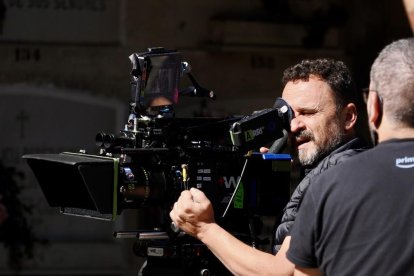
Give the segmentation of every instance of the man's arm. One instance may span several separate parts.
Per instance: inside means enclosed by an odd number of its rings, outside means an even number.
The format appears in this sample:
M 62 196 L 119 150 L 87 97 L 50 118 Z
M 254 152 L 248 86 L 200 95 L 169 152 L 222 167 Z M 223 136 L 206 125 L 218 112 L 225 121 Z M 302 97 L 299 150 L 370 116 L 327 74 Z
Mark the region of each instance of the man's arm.
M 192 188 L 190 191 L 183 191 L 170 214 L 171 218 L 175 224 L 187 233 L 197 238 L 204 243 L 225 266 L 235 275 L 293 275 L 294 270 L 294 266 L 286 257 L 286 252 L 290 242 L 290 237 L 286 238 L 280 250 L 276 256 L 253 248 L 242 242 L 218 225 L 214 220 L 214 213 L 210 202 L 200 190 Z

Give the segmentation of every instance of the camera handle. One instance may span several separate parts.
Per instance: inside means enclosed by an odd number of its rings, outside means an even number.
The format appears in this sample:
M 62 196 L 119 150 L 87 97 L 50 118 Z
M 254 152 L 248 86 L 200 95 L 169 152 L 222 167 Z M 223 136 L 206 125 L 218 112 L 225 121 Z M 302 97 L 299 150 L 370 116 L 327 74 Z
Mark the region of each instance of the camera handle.
M 216 95 L 215 95 L 214 91 L 206 89 L 200 85 L 191 73 L 191 67 L 189 63 L 187 62 L 182 62 L 182 72 L 186 74 L 189 78 L 193 86 L 191 86 L 187 88 L 180 91 L 180 95 L 184 95 L 200 97 L 207 97 L 214 100 L 216 99 Z
M 285 148 L 287 143 L 288 137 L 288 132 L 284 129 L 282 129 L 283 136 L 280 138 L 274 141 L 270 148 L 269 147 L 268 153 L 276 153 L 274 154 L 281 153 Z

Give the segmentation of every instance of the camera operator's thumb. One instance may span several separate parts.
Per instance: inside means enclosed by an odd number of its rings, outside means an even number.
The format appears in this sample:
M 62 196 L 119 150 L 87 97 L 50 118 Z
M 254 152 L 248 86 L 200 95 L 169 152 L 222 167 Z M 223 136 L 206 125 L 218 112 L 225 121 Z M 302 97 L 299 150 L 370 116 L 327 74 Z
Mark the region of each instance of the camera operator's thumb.
M 259 153 L 268 153 L 269 152 L 269 148 L 265 147 L 260 147 L 259 151 L 261 152 Z
M 194 228 L 191 232 L 192 235 L 200 239 L 200 235 L 208 225 L 215 222 L 214 212 L 213 207 L 211 202 L 204 193 L 204 192 L 200 190 L 192 187 L 189 191 L 192 196 L 193 206 L 192 212 L 190 216 L 189 222 L 191 223 Z
M 214 222 L 214 213 L 212 204 L 205 194 L 201 190 L 194 188 L 192 188 L 189 190 L 192 196 L 192 201 L 193 199 L 195 209 L 197 210 L 198 218 L 199 221 L 207 223 Z
M 189 190 L 192 197 L 193 201 L 198 203 L 202 203 L 208 201 L 210 201 L 209 200 L 202 191 L 196 188 L 192 188 Z

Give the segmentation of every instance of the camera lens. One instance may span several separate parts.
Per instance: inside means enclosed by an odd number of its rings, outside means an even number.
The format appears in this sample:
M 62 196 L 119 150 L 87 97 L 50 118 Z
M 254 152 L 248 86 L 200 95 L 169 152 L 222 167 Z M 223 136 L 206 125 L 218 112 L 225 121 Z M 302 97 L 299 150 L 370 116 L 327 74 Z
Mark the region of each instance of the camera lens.
M 95 138 L 95 143 L 97 147 L 101 147 L 101 149 L 104 145 L 104 139 L 105 133 L 103 132 L 101 132 L 97 134 Z
M 103 143 L 104 147 L 108 149 L 112 147 L 116 140 L 116 137 L 112 134 L 106 134 L 103 139 Z

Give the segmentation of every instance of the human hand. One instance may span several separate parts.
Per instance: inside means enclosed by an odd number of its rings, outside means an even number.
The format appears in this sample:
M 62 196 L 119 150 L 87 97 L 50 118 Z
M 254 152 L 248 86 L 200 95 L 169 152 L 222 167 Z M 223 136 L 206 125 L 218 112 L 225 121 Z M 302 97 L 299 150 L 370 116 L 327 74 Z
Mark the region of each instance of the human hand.
M 260 147 L 259 151 L 261 152 L 259 153 L 267 153 L 269 150 L 269 148 L 265 147 Z
M 214 217 L 214 213 L 212 205 L 210 201 L 203 192 L 195 188 L 191 188 L 190 190 L 186 190 L 182 192 L 179 198 L 175 203 L 173 208 L 170 213 L 170 217 L 176 226 L 188 234 L 195 237 L 200 239 L 204 230 L 205 230 L 208 225 L 215 222 Z

